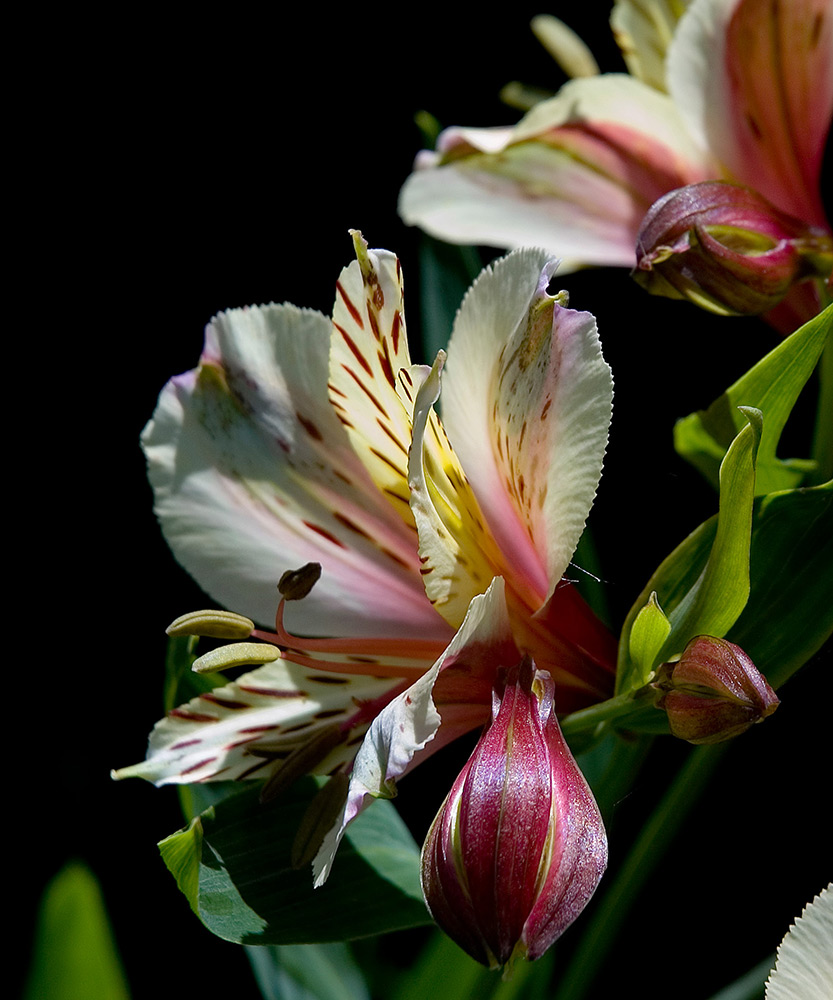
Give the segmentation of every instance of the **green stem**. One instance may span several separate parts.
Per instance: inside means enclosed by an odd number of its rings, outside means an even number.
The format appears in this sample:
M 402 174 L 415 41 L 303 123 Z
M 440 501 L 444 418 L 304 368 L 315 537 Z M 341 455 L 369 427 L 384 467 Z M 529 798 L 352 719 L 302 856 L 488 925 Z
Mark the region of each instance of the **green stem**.
M 594 906 L 594 916 L 588 926 L 555 994 L 556 1000 L 581 1000 L 586 996 L 596 974 L 604 965 L 606 955 L 616 938 L 621 926 L 629 916 L 631 904 L 682 824 L 725 751 L 727 743 L 695 748 L 644 828 L 606 892 Z
M 568 737 L 596 729 L 600 724 L 629 715 L 646 702 L 650 696 L 644 687 L 635 692 L 631 691 L 614 697 L 605 701 L 570 714 L 560 721 L 561 728 L 564 735 Z M 642 692 L 646 693 L 640 698 Z
M 818 464 L 812 478 L 814 484 L 820 484 L 833 478 L 833 337 L 829 336 L 819 363 L 819 394 L 812 456 Z

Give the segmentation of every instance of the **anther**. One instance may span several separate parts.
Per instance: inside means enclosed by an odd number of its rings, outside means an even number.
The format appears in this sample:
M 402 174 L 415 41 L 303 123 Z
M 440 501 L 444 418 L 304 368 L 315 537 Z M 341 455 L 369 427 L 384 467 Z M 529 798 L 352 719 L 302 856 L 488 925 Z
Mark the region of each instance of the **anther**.
M 225 639 L 245 639 L 254 631 L 254 622 L 244 616 L 231 612 L 219 610 L 200 610 L 180 616 L 165 630 L 169 636 L 200 636 Z
M 204 654 L 195 660 L 191 669 L 198 674 L 216 672 L 236 667 L 258 666 L 279 659 L 281 655 L 280 651 L 275 647 L 264 643 L 235 643 L 219 647 Z

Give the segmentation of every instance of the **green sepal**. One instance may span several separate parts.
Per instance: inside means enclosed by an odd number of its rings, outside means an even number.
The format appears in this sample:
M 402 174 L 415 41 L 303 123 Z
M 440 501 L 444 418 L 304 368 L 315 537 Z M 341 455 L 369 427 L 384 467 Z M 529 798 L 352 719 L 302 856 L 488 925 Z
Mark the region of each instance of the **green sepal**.
M 739 408 L 752 406 L 765 413 L 765 426 L 758 453 L 756 494 L 760 495 L 797 487 L 817 463 L 808 459 L 783 460 L 776 457 L 776 450 L 784 426 L 802 389 L 816 366 L 833 326 L 833 307 L 829 307 L 781 343 L 730 387 L 704 411 L 698 411 L 678 421 L 674 429 L 675 450 L 717 487 L 719 467 L 731 443 L 742 428 L 744 423 Z
M 655 572 L 631 609 L 623 627 L 619 648 L 617 695 L 643 687 L 643 672 L 631 655 L 631 635 L 636 618 L 655 592 L 671 626 L 664 642 L 655 653 L 653 662 L 662 662 L 682 652 L 687 642 L 699 633 L 723 637 L 745 608 L 749 593 L 749 561 L 757 450 L 762 432 L 762 417 L 757 409 L 742 407 L 747 422 L 730 446 L 721 465 L 719 515 L 699 528 L 669 555 Z
M 419 888 L 419 849 L 390 802 L 376 801 L 347 828 L 330 878 L 323 887 L 313 890 L 311 868 L 293 869 L 290 859 L 292 844 L 304 814 L 320 786 L 315 779 L 305 777 L 275 801 L 262 805 L 259 801 L 260 783 L 227 798 L 206 810 L 185 829 L 160 843 L 163 859 L 205 927 L 223 939 L 246 944 L 295 944 L 345 940 L 432 923 Z

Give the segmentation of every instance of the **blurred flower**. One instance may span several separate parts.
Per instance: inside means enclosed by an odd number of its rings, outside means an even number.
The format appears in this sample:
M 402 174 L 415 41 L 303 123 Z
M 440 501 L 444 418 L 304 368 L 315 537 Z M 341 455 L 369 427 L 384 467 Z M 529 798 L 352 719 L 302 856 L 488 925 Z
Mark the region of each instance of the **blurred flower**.
M 833 994 L 833 899 L 833 882 L 807 905 L 791 927 L 778 948 L 776 965 L 766 983 L 766 1000 L 828 1000 Z
M 755 191 L 722 181 L 711 181 L 680 188 L 658 199 L 644 218 L 637 239 L 637 265 L 633 274 L 638 283 L 653 293 L 675 298 L 686 298 L 718 314 L 759 314 L 778 305 L 794 283 L 809 276 L 828 278 L 833 267 L 833 235 L 808 226 L 776 209 Z
M 656 706 L 666 711 L 672 734 L 693 744 L 707 744 L 721 742 L 736 736 L 773 713 L 779 705 L 779 700 L 765 679 L 742 648 L 723 639 L 701 635 L 692 639 L 677 662 L 663 665 L 653 686 L 663 692 Z
M 581 912 L 598 885 L 607 864 L 607 840 L 598 807 L 564 740 L 554 711 L 552 679 L 526 658 L 500 678 L 503 687 L 495 690 L 492 722 L 482 736 L 428 832 L 422 855 L 422 884 L 427 903 L 436 922 L 473 958 L 493 968 L 520 958 L 536 959 L 542 955 Z
M 571 268 L 589 264 L 633 267 L 638 228 L 652 204 L 668 192 L 705 180 L 724 179 L 753 188 L 781 212 L 829 234 L 820 192 L 820 173 L 833 102 L 833 9 L 827 0 L 803 0 L 778 4 L 747 0 L 693 0 L 686 12 L 684 2 L 657 0 L 648 9 L 634 0 L 618 0 L 611 21 L 632 75 L 613 74 L 570 80 L 554 98 L 536 105 L 516 127 L 491 129 L 449 128 L 440 135 L 435 153 L 422 152 L 402 192 L 399 208 L 405 221 L 449 241 L 497 246 L 541 245 L 553 249 Z M 811 282 L 794 287 L 771 321 L 789 330 L 818 310 L 818 295 Z
M 448 350 L 430 367 L 411 365 L 406 337 L 399 261 L 387 251 L 372 250 L 355 234 L 356 261 L 342 272 L 332 319 L 288 305 L 229 311 L 210 323 L 199 368 L 170 381 L 143 436 L 158 517 L 175 555 L 213 597 L 264 622 L 274 617 L 274 581 L 284 567 L 303 567 L 283 577 L 275 631 L 260 630 L 249 619 L 206 612 L 175 622 L 174 631 L 244 639 L 201 657 L 195 668 L 258 667 L 173 711 L 152 732 L 147 761 L 115 773 L 164 783 L 270 777 L 271 793 L 301 773 L 338 774 L 338 795 L 329 790 L 325 817 L 309 840 L 314 849 L 330 827 L 315 866 L 316 885 L 325 879 L 343 829 L 372 796 L 393 796 L 396 781 L 424 755 L 488 720 L 496 670 L 528 654 L 551 674 L 561 712 L 605 699 L 611 690 L 616 644 L 570 585 L 562 581 L 595 495 L 607 438 L 613 386 L 591 315 L 564 308 L 564 296 L 546 292 L 557 263 L 542 251 L 515 252 L 483 273 L 463 301 Z M 443 424 L 434 413 L 444 365 Z M 287 599 L 298 633 L 290 634 L 283 621 Z

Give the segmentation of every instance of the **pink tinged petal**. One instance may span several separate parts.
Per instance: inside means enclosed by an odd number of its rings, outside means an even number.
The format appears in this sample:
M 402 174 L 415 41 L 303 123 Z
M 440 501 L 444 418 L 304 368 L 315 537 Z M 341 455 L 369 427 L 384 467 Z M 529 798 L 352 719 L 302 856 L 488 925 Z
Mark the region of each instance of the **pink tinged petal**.
M 513 253 L 482 274 L 465 299 L 456 321 L 450 345 L 443 403 L 444 423 L 503 556 L 499 571 L 533 611 L 542 606 L 562 579 L 581 534 L 599 482 L 611 415 L 613 378 L 603 358 L 593 316 L 564 308 L 546 291 L 557 264 L 543 251 L 526 250 Z
M 142 438 L 162 529 L 178 560 L 214 599 L 265 623 L 273 619 L 277 602 L 276 583 L 283 571 L 316 559 L 323 567 L 322 579 L 309 598 L 292 608 L 293 624 L 301 631 L 317 634 L 418 636 L 443 625 L 423 597 L 413 532 L 398 517 L 357 459 L 327 397 L 330 322 L 321 315 L 286 305 L 223 312 L 209 324 L 200 368 L 170 381 Z
M 445 651 L 426 674 L 391 701 L 374 720 L 356 756 L 344 812 L 325 839 L 313 864 L 315 887 L 322 885 L 329 875 L 335 854 L 346 827 L 376 797 L 390 798 L 396 794 L 396 782 L 429 754 L 487 719 L 491 688 L 498 668 L 517 652 L 512 642 L 502 580 L 495 579 L 485 594 L 475 597 L 461 627 Z M 442 681 L 447 670 L 453 675 L 444 687 Z M 449 707 L 448 722 L 443 701 Z
M 632 266 L 634 240 L 641 218 L 653 202 L 666 191 L 714 175 L 712 160 L 692 143 L 669 98 L 637 80 L 620 74 L 568 82 L 557 96 L 534 107 L 510 135 L 504 130 L 449 130 L 440 137 L 441 160 L 431 169 L 416 169 L 401 193 L 400 212 L 406 221 L 444 239 L 509 247 L 542 245 L 563 258 L 568 268 L 580 263 Z
M 155 727 L 150 737 L 146 761 L 114 772 L 114 778 L 142 777 L 158 785 L 266 777 L 275 764 L 275 756 L 265 759 L 252 755 L 248 748 L 254 743 L 267 742 L 285 756 L 309 741 L 324 728 L 338 724 L 344 728 L 345 740 L 322 760 L 314 773 L 328 773 L 353 755 L 357 741 L 367 725 L 353 726 L 360 704 L 373 701 L 396 689 L 402 682 L 306 668 L 282 659 L 265 665 L 227 685 L 216 688 L 175 709 Z
M 696 0 L 681 22 L 669 56 L 669 83 L 672 94 L 698 142 L 711 149 L 734 179 L 755 188 L 780 209 L 815 225 L 827 225 L 818 184 L 833 102 L 833 10 L 828 0 Z

